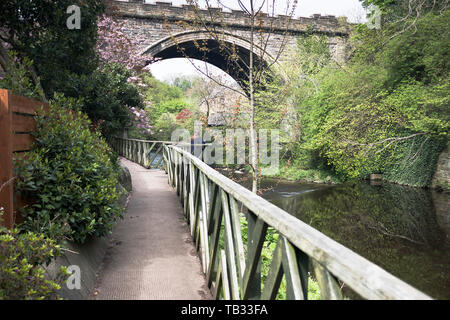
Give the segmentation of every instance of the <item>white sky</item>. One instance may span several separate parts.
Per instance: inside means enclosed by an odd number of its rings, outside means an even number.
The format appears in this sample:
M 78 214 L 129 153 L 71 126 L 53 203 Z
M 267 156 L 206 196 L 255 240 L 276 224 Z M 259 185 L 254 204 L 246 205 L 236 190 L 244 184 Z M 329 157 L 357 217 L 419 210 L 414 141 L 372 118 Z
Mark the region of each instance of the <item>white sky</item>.
M 294 15 L 294 19 L 300 16 L 304 17 L 308 17 L 314 14 L 342 16 L 347 16 L 350 22 L 365 22 L 365 12 L 359 0 L 298 0 L 297 8 Z M 172 59 L 164 60 L 153 64 L 149 67 L 152 73 L 157 79 L 164 81 L 169 81 L 179 76 L 202 75 L 185 59 L 180 58 L 178 59 Z M 225 5 L 237 10 L 239 9 L 236 0 L 221 0 Z M 276 7 L 276 13 L 282 14 L 284 10 L 283 6 L 287 2 L 279 0 L 276 0 L 276 4 L 281 2 L 280 8 Z M 187 0 L 173 0 L 165 2 L 172 2 L 172 5 L 178 5 L 185 4 Z M 220 73 L 224 73 L 220 70 L 211 65 L 210 68 Z M 210 0 L 210 5 L 215 6 L 217 0 Z M 146 0 L 145 3 L 153 3 L 156 1 L 150 0 Z M 256 3 L 261 3 L 261 0 L 256 0 Z M 248 2 L 243 0 L 244 3 Z

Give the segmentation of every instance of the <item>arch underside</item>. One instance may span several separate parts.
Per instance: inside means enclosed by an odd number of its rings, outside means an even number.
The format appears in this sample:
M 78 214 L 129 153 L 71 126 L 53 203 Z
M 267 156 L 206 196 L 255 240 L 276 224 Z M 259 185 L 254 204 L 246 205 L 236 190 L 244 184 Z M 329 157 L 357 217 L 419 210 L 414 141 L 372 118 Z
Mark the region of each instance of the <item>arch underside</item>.
M 184 58 L 188 57 L 194 59 L 207 62 L 219 68 L 228 74 L 246 91 L 247 87 L 250 61 L 250 44 L 245 40 L 238 38 L 228 38 L 224 40 L 211 39 L 211 36 L 204 33 L 184 33 L 177 36 L 169 37 L 158 42 L 144 50 L 142 54 L 149 54 L 154 57 L 162 59 L 179 58 Z M 267 62 L 261 58 L 254 50 L 254 62 L 255 68 L 259 68 L 263 64 L 267 67 Z M 231 57 L 234 52 L 240 58 Z M 263 56 L 269 58 L 269 54 Z

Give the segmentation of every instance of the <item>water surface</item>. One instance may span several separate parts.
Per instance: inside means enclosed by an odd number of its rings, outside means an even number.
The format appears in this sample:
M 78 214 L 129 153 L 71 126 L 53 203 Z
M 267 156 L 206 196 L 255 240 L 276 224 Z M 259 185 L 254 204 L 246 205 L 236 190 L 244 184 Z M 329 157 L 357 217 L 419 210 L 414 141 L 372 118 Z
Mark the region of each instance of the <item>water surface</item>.
M 273 179 L 263 179 L 261 186 L 264 191 L 262 196 L 274 204 L 364 257 L 413 286 L 436 299 L 450 299 L 450 195 L 436 192 L 427 189 L 415 188 L 387 183 L 372 185 L 368 182 L 339 185 L 329 185 L 281 181 Z M 239 182 L 248 187 L 248 179 L 244 179 Z

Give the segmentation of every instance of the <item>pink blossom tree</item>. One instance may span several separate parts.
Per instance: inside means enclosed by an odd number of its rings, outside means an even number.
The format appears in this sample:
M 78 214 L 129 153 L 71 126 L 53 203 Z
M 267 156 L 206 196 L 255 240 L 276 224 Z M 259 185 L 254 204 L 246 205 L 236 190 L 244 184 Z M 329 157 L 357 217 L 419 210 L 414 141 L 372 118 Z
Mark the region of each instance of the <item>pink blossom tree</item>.
M 139 49 L 143 39 L 141 38 L 131 37 L 125 33 L 125 23 L 106 15 L 102 15 L 97 22 L 98 30 L 97 50 L 99 54 L 101 61 L 109 63 L 116 63 L 124 65 L 127 69 L 135 71 L 140 71 L 149 63 L 153 62 L 155 60 L 148 55 L 141 55 Z
M 143 38 L 131 37 L 125 33 L 125 23 L 110 16 L 102 15 L 99 19 L 97 24 L 98 30 L 97 51 L 99 55 L 101 63 L 113 63 L 122 65 L 133 73 L 128 80 L 128 82 L 137 86 L 138 89 L 147 86 L 142 82 L 142 77 L 145 71 L 144 68 L 150 63 L 155 62 L 154 58 L 148 55 L 144 55 L 140 54 L 140 45 L 143 41 Z M 145 110 L 139 110 L 133 107 L 127 106 L 130 112 L 133 123 L 141 135 L 148 135 L 152 134 L 152 128 Z M 152 105 L 149 101 L 144 101 L 147 110 Z M 141 93 L 142 99 L 144 97 Z
M 147 115 L 145 110 L 140 110 L 134 107 L 129 107 L 127 106 L 129 109 L 132 115 L 132 119 L 134 123 L 134 125 L 142 135 L 149 135 L 153 134 L 152 128 L 153 130 L 154 126 L 150 125 L 149 119 Z

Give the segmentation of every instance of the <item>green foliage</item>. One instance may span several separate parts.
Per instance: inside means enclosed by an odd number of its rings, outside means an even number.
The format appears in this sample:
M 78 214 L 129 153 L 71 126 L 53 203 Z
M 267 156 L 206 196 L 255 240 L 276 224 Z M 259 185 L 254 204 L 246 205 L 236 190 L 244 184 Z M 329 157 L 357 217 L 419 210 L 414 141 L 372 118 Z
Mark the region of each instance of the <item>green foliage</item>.
M 389 181 L 393 181 L 397 183 L 414 186 L 430 186 L 432 181 L 439 155 L 445 146 L 445 142 L 441 139 L 429 139 L 423 136 L 418 136 L 413 139 L 407 140 L 401 143 L 396 146 L 395 157 L 383 172 L 383 178 Z
M 416 1 L 408 0 L 360 0 L 363 6 L 367 8 L 371 8 L 371 6 L 377 6 L 380 10 L 383 15 L 382 17 L 384 22 L 394 22 L 399 21 L 402 25 L 406 16 L 412 18 L 421 16 L 431 12 L 438 12 L 443 9 L 446 9 L 447 3 L 446 1 L 427 0 Z
M 143 109 L 143 104 L 136 87 L 127 82 L 131 74 L 124 66 L 105 64 L 100 65 L 96 51 L 97 33 L 97 19 L 105 11 L 105 6 L 102 0 L 71 0 L 51 1 L 41 0 L 31 1 L 5 0 L 0 11 L 0 25 L 4 28 L 2 32 L 2 46 L 17 53 L 17 60 L 22 62 L 23 66 L 17 77 L 14 70 L 2 64 L 6 59 L 1 56 L 5 50 L 0 50 L 0 62 L 6 71 L 6 78 L 7 84 L 1 84 L 27 96 L 37 98 L 38 91 L 33 86 L 31 79 L 31 74 L 36 74 L 34 81 L 37 89 L 41 84 L 46 97 L 53 97 L 55 93 L 61 93 L 66 96 L 82 100 L 80 110 L 88 114 L 94 125 L 100 127 L 102 132 L 106 136 L 117 135 L 130 121 L 129 112 L 125 105 Z M 66 24 L 68 18 L 67 7 L 77 5 L 81 11 L 81 28 L 70 30 Z M 15 32 L 6 32 L 11 29 Z
M 299 73 L 310 76 L 316 74 L 322 70 L 322 68 L 329 64 L 331 58 L 327 37 L 323 35 L 315 34 L 311 32 L 307 32 L 306 34 L 302 36 L 297 39 L 297 46 L 295 49 L 297 55 L 302 55 L 302 59 L 296 60 L 296 68 Z
M 143 89 L 146 100 L 150 101 L 152 106 L 151 110 L 150 115 L 152 119 L 157 120 L 162 113 L 169 112 L 179 112 L 184 108 L 177 109 L 183 98 L 183 91 L 179 87 L 173 86 L 149 76 L 145 76 L 143 81 L 147 88 Z M 174 103 L 170 103 L 170 101 L 174 101 Z M 171 110 L 166 109 L 171 107 Z
M 193 108 L 186 101 L 185 99 L 181 98 L 176 98 L 178 99 L 173 99 L 166 101 L 163 102 L 157 106 L 155 106 L 152 110 L 152 115 L 155 116 L 159 117 L 161 114 L 166 113 L 172 113 L 177 114 L 184 109 L 188 109 Z
M 17 176 L 16 191 L 32 201 L 32 204 L 22 209 L 25 222 L 19 227 L 23 230 L 43 233 L 53 239 L 65 238 L 79 242 L 83 242 L 89 235 L 104 236 L 111 231 L 115 221 L 121 216 L 121 209 L 118 203 L 119 192 L 115 189 L 118 182 L 118 165 L 110 149 L 98 133 L 89 131 L 90 122 L 86 116 L 80 112 L 68 112 L 69 108 L 73 111 L 80 102 L 57 95 L 50 105 L 50 109 L 48 115 L 41 111 L 36 119 L 37 123 L 36 141 L 33 150 L 29 152 L 26 159 L 19 159 L 15 164 L 15 172 Z
M 409 30 L 400 35 L 395 37 L 387 42 L 386 46 L 381 54 L 382 63 L 388 72 L 385 87 L 391 88 L 410 79 L 427 85 L 439 81 L 448 76 L 450 56 L 450 32 L 448 24 L 450 17 L 450 10 L 446 10 L 443 14 L 429 14 L 418 20 L 413 30 Z
M 182 127 L 190 129 L 192 132 L 193 126 L 192 121 L 196 118 L 197 114 L 195 108 L 183 92 L 187 87 L 189 80 L 180 78 L 175 79 L 175 85 L 170 85 L 149 76 L 145 76 L 143 82 L 146 86 L 141 90 L 146 100 L 151 102 L 151 107 L 147 111 L 149 117 L 155 128 L 153 130 L 152 139 L 163 140 L 169 140 L 174 129 Z M 195 114 L 195 116 L 183 121 L 177 121 L 175 118 L 179 112 L 184 109 L 187 109 Z
M 34 300 L 53 299 L 58 298 L 58 292 L 68 275 L 66 269 L 62 266 L 56 279 L 52 280 L 47 279 L 43 265 L 49 262 L 53 259 L 61 255 L 61 248 L 55 241 L 47 238 L 42 234 L 37 234 L 32 232 L 20 233 L 17 228 L 10 230 L 0 226 L 0 300 Z
M 400 33 L 396 24 L 385 25 L 382 30 L 370 30 L 364 26 L 357 28 L 351 40 L 355 50 L 344 68 L 328 60 L 323 51 L 324 46 L 320 38 L 311 38 L 307 41 L 299 40 L 299 44 L 305 44 L 293 53 L 286 67 L 291 67 L 290 76 L 292 89 L 281 102 L 286 104 L 288 109 L 295 108 L 297 123 L 292 126 L 298 130 L 298 135 L 292 135 L 296 140 L 287 147 L 287 153 L 301 170 L 316 169 L 334 172 L 341 180 L 366 178 L 370 173 L 385 173 L 384 177 L 390 181 L 425 187 L 430 184 L 438 154 L 446 144 L 450 127 L 448 50 L 450 46 L 448 20 L 450 14 L 448 10 L 439 14 L 430 13 L 418 19 L 415 23 L 416 29 L 407 29 Z M 306 79 L 298 80 L 293 76 L 303 75 Z M 295 64 L 295 59 L 302 61 Z
M 302 169 L 304 162 L 301 158 L 297 161 L 283 160 L 280 161 L 280 167 L 277 173 L 271 176 L 275 178 L 280 178 L 293 181 L 302 180 L 310 182 L 333 184 L 342 182 L 335 172 L 325 169 Z
M 21 95 L 27 97 L 36 99 L 40 99 L 43 95 L 41 88 L 32 81 L 32 76 L 30 71 L 34 63 L 26 57 L 20 63 L 17 58 L 17 52 L 13 51 L 9 51 L 9 59 L 14 62 L 9 66 L 9 69 L 4 78 L 0 80 L 0 88 L 11 90 L 14 94 Z
M 6 39 L 7 43 L 23 57 L 27 57 L 33 61 L 45 92 L 48 97 L 53 96 L 54 92 L 65 92 L 60 88 L 71 88 L 70 75 L 89 75 L 97 68 L 98 60 L 95 51 L 95 47 L 97 35 L 97 17 L 106 9 L 102 0 L 61 0 L 57 1 L 37 0 L 30 1 L 14 0 L 3 0 L 0 15 L 0 25 L 7 30 L 13 30 Z M 78 5 L 81 10 L 81 28 L 72 30 L 67 28 L 66 22 L 70 15 L 67 12 L 67 8 L 72 5 Z
M 187 77 L 178 77 L 173 81 L 173 85 L 179 88 L 184 92 L 182 93 L 186 93 L 186 91 L 192 87 L 192 79 L 191 79 Z
M 174 130 L 178 128 L 179 126 L 175 118 L 175 114 L 169 113 L 163 113 L 158 119 L 155 124 L 155 128 L 154 130 L 155 132 L 152 137 L 157 140 L 164 141 L 169 141 L 171 138 L 171 134 Z
M 85 112 L 94 123 L 99 124 L 103 135 L 107 137 L 115 135 L 121 132 L 123 128 L 130 124 L 130 114 L 129 110 L 126 106 L 142 109 L 144 106 L 142 100 L 136 87 L 127 81 L 131 76 L 131 72 L 121 65 L 115 64 L 105 64 L 99 69 L 95 70 L 92 74 L 79 76 L 75 75 L 70 76 L 71 87 L 60 89 L 68 97 L 82 97 L 81 111 Z

